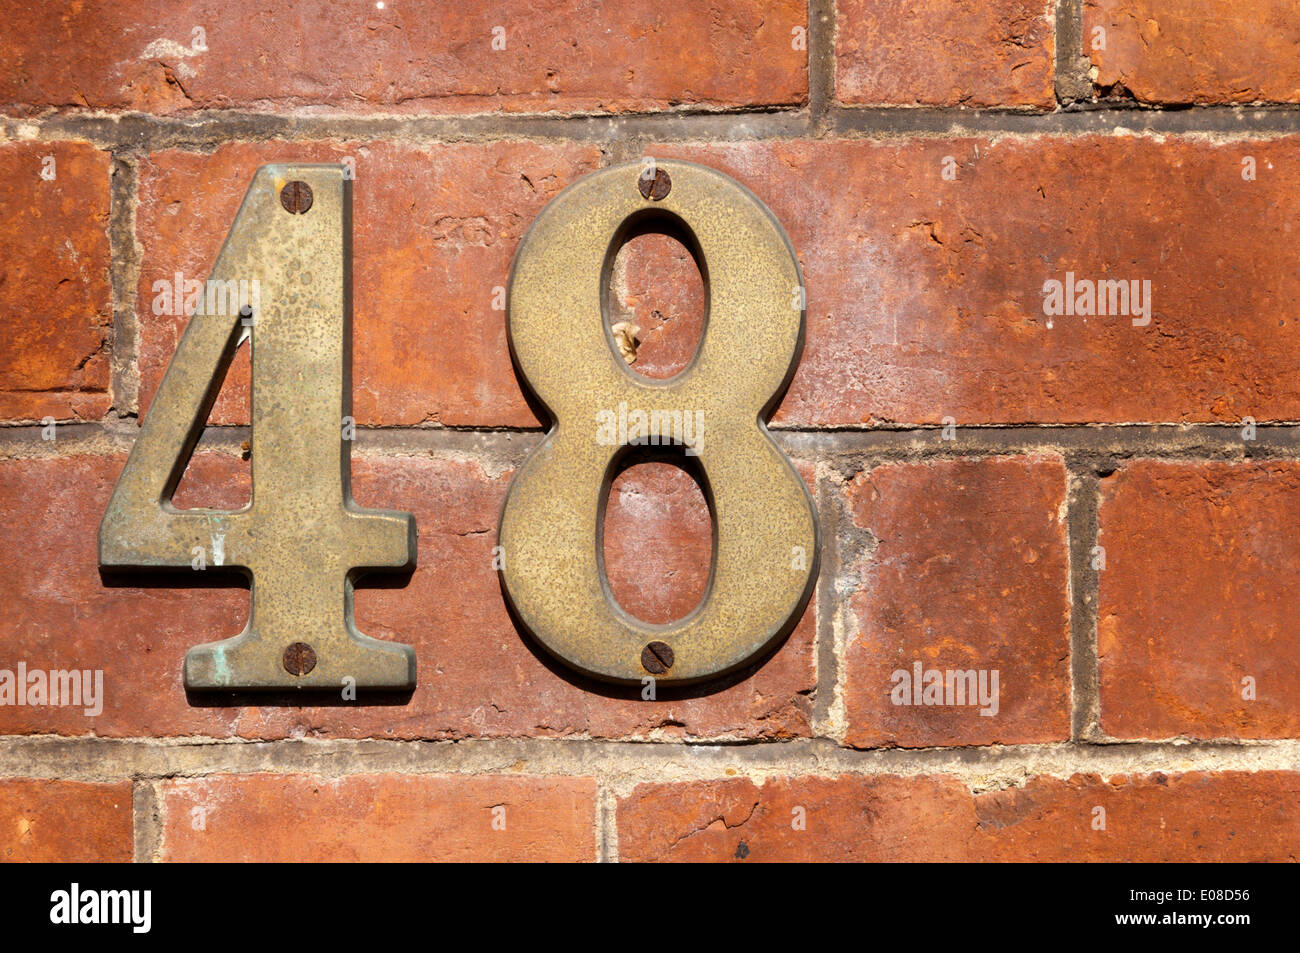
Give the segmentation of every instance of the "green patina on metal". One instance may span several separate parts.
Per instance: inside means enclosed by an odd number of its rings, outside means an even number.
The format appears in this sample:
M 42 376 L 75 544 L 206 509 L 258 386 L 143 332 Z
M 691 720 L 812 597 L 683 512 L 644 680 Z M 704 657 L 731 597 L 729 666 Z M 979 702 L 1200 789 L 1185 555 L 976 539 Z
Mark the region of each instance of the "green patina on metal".
M 803 281 L 793 249 L 776 219 L 756 196 L 725 175 L 697 164 L 666 161 L 629 163 L 593 173 L 568 187 L 541 212 L 517 251 L 508 291 L 509 338 L 519 372 L 556 421 L 549 434 L 520 469 L 509 490 L 499 531 L 504 589 L 519 618 L 546 649 L 580 673 L 616 682 L 637 683 L 650 676 L 665 684 L 697 682 L 744 666 L 789 633 L 812 593 L 817 571 L 819 531 L 810 492 L 763 425 L 793 373 L 803 343 Z M 696 457 L 714 524 L 713 562 L 706 595 L 693 613 L 668 625 L 647 624 L 624 611 L 610 593 L 601 550 L 604 510 L 615 469 L 637 446 L 674 443 Z M 691 365 L 669 380 L 651 380 L 628 369 L 608 328 L 606 292 L 614 255 L 631 229 L 667 222 L 688 236 L 709 295 L 705 329 Z
M 353 621 L 353 584 L 365 571 L 413 569 L 417 552 L 414 516 L 403 512 L 359 508 L 350 492 L 350 443 L 343 438 L 343 418 L 351 413 L 351 184 L 342 165 L 281 164 L 262 167 L 255 176 L 208 281 L 256 288 L 257 306 L 241 315 L 248 303 L 232 293 L 216 309 L 192 316 L 157 393 L 99 528 L 100 565 L 141 570 L 164 567 L 191 568 L 198 552 L 210 565 L 241 570 L 251 581 L 251 615 L 243 634 L 189 649 L 183 679 L 190 690 L 340 689 L 351 681 L 358 688 L 402 690 L 415 687 L 416 663 L 413 648 L 359 634 Z M 171 502 L 243 330 L 251 323 L 253 501 L 239 511 L 179 510 Z

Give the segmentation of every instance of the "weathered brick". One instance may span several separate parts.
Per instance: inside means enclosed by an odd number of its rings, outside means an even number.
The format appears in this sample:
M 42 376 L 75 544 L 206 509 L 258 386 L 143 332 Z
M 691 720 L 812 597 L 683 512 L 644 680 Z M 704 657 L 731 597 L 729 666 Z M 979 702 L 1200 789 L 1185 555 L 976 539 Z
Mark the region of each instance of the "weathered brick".
M 721 107 L 794 104 L 807 99 L 806 53 L 793 42 L 795 30 L 807 24 L 803 0 L 721 0 L 657 10 L 626 0 L 510 4 L 480 0 L 451 4 L 423 0 L 357 5 L 308 0 L 288 7 L 265 0 L 190 0 L 180 3 L 128 0 L 110 5 L 85 5 L 57 11 L 43 5 L 18 5 L 0 24 L 0 45 L 10 57 L 0 83 L 0 107 L 21 113 L 52 106 L 179 113 L 197 109 L 406 113 L 423 112 L 541 112 L 658 110 L 676 106 Z
M 860 776 L 773 778 L 758 786 L 748 779 L 639 785 L 616 805 L 620 859 L 632 861 L 1004 861 L 1293 861 L 1300 852 L 1300 816 L 1293 807 L 1300 792 L 1300 774 L 1266 771 L 1099 777 L 1082 773 L 1067 779 L 1034 776 L 1021 786 L 973 794 L 964 783 L 950 776 Z
M 128 782 L 114 783 L 87 783 L 58 780 L 0 779 L 0 860 L 7 862 L 129 862 L 133 857 L 132 785 Z
M 181 679 L 184 652 L 192 645 L 237 634 L 248 618 L 248 594 L 243 588 L 169 587 L 143 573 L 102 582 L 97 570 L 95 530 L 125 458 L 90 456 L 0 461 L 0 503 L 8 516 L 0 525 L 0 569 L 23 613 L 0 616 L 0 638 L 8 659 L 44 669 L 101 669 L 104 673 L 104 711 L 96 717 L 70 708 L 0 707 L 0 733 L 170 737 L 200 735 L 275 739 L 290 736 L 421 738 L 531 736 L 783 738 L 810 734 L 811 696 L 816 686 L 812 605 L 790 637 L 758 670 L 733 676 L 710 693 L 660 691 L 657 702 L 641 701 L 639 687 L 614 691 L 569 675 L 514 627 L 492 565 L 496 530 L 511 471 L 488 473 L 476 462 L 419 456 L 381 457 L 359 454 L 354 461 L 354 493 L 361 506 L 390 507 L 415 513 L 419 535 L 418 568 L 405 585 L 360 586 L 355 595 L 356 625 L 367 635 L 411 643 L 417 654 L 420 684 L 405 704 L 299 706 L 244 697 L 234 706 L 186 698 Z M 192 464 L 184 504 L 230 506 L 248 498 L 247 464 L 224 454 L 200 453 Z M 623 541 L 611 573 L 662 573 L 665 557 L 658 552 L 687 505 L 681 500 L 636 516 L 641 542 Z M 659 588 L 648 603 L 676 615 L 681 597 Z
M 110 156 L 86 143 L 66 142 L 11 142 L 0 145 L 0 419 L 25 420 L 99 418 L 109 409 L 109 366 L 106 349 L 112 321 L 109 275 Z
M 837 100 L 853 105 L 1028 106 L 1048 108 L 1054 105 L 1053 64 L 1055 46 L 1050 3 L 1019 0 L 838 0 L 836 7 L 835 83 Z
M 775 420 L 780 425 L 827 426 L 890 422 L 938 424 L 948 415 L 960 425 L 988 423 L 1171 422 L 1300 419 L 1300 376 L 1292 372 L 1300 328 L 1288 303 L 1300 298 L 1300 280 L 1289 241 L 1300 218 L 1300 136 L 1216 144 L 1201 139 L 1117 135 L 909 141 L 775 141 L 710 145 L 657 145 L 650 154 L 706 162 L 738 178 L 769 205 L 788 231 L 804 267 L 808 312 L 807 341 L 802 361 Z M 1132 316 L 1045 316 L 1044 282 L 1066 280 L 1067 271 L 1093 282 L 1111 279 L 1151 280 L 1151 324 L 1134 327 Z M 1257 162 L 1258 180 L 1244 182 L 1242 159 L 1249 154 Z M 950 155 L 956 180 L 942 177 Z
M 1069 646 L 1068 551 L 1064 513 L 1066 472 L 1058 458 L 1009 458 L 881 465 L 861 474 L 846 486 L 846 499 L 859 540 L 868 533 L 872 550 L 844 568 L 856 588 L 850 602 L 856 625 L 847 635 L 842 679 L 847 743 L 859 747 L 890 745 L 912 747 L 1061 741 L 1069 738 Z M 916 684 L 914 665 L 943 674 L 942 695 L 924 695 L 925 676 Z M 966 693 L 969 687 L 985 690 L 983 701 Z M 973 686 L 957 672 L 977 672 Z
M 1300 516 L 1300 465 L 1292 461 L 1250 463 L 1139 461 L 1128 463 L 1102 482 L 1099 541 L 1107 559 L 1099 578 L 1098 641 L 1102 730 L 1119 738 L 1280 738 L 1300 736 L 1300 637 L 1294 624 L 1300 583 L 1300 541 L 1288 529 Z
M 416 145 L 397 143 L 260 143 L 223 146 L 210 155 L 170 151 L 152 155 L 141 165 L 138 228 L 144 252 L 139 285 L 141 404 L 146 410 L 187 321 L 184 315 L 155 314 L 156 282 L 173 282 L 176 271 L 188 278 L 207 278 L 256 168 L 266 162 L 355 160 L 353 245 L 354 311 L 353 346 L 354 414 L 360 424 L 539 425 L 516 381 L 507 346 L 504 311 L 498 309 L 517 243 L 541 207 L 568 182 L 595 167 L 600 154 L 594 146 L 499 142 L 486 144 Z M 249 419 L 246 361 L 242 373 L 230 375 L 211 418 L 215 423 L 244 423 Z
M 1042 138 L 899 143 L 773 142 L 653 149 L 719 166 L 755 189 L 784 223 L 802 257 L 808 289 L 808 338 L 798 372 L 776 418 L 778 425 L 831 426 L 881 422 L 1040 423 L 1296 419 L 1300 414 L 1300 379 L 1285 372 L 1298 326 L 1276 303 L 1300 293 L 1300 281 L 1275 234 L 1288 235 L 1300 210 L 1300 138 L 1226 144 L 1131 137 Z M 364 423 L 439 422 L 458 425 L 527 426 L 539 423 L 523 398 L 505 346 L 504 313 L 492 310 L 493 289 L 503 285 L 520 234 L 548 197 L 598 161 L 587 147 L 502 144 L 442 146 L 373 145 L 358 159 L 355 359 L 357 417 Z M 243 190 L 226 186 L 272 158 L 338 158 L 361 145 L 223 147 L 212 157 L 167 152 L 142 169 L 142 400 L 148 400 L 172 352 L 184 319 L 149 314 L 152 284 L 176 271 L 205 275 Z M 677 317 L 703 313 L 691 268 L 662 248 L 628 267 L 628 275 L 658 274 L 668 303 L 659 307 L 667 330 L 663 355 L 649 348 L 644 366 L 666 374 L 688 361 L 695 332 Z M 1095 282 L 1114 278 L 1151 281 L 1152 323 L 1135 327 L 1138 316 L 1045 316 L 1043 283 L 1068 274 Z M 460 185 L 455 206 L 435 184 L 398 187 L 410 162 L 431 160 Z M 431 235 L 410 216 L 410 188 L 427 207 L 426 220 L 460 223 Z M 213 419 L 245 420 L 246 410 L 223 397 Z M 1258 181 L 1242 181 L 1242 158 L 1249 154 L 1257 162 Z M 954 156 L 956 181 L 943 179 L 945 157 Z M 1205 282 L 1203 261 L 1217 261 L 1215 282 Z M 639 278 L 625 302 L 644 297 Z M 1196 227 L 1208 216 L 1224 231 Z M 477 222 L 469 242 L 462 225 Z
M 1232 3 L 1207 3 L 1202 0 L 1086 0 L 1084 7 L 1084 54 L 1091 57 L 1095 85 L 1104 93 L 1118 92 L 1152 104 L 1197 103 L 1300 102 L 1300 24 L 1294 0 L 1238 0 Z
M 525 400 L 508 353 L 501 293 L 520 237 L 538 211 L 559 189 L 597 164 L 595 148 L 514 143 L 420 147 L 388 143 L 234 144 L 207 155 L 171 151 L 153 155 L 142 167 L 139 230 L 145 251 L 139 284 L 141 400 L 147 410 L 188 319 L 172 312 L 177 271 L 187 279 L 206 278 L 257 165 L 280 160 L 338 161 L 351 155 L 358 165 L 354 189 L 354 415 L 361 424 L 413 424 L 436 422 L 452 425 L 541 426 Z M 689 363 L 702 332 L 705 309 L 703 281 L 688 251 L 681 244 L 654 233 L 633 238 L 618 259 L 611 320 L 630 320 L 642 328 L 635 370 L 650 377 L 667 378 Z M 214 423 L 248 423 L 248 351 L 239 351 L 211 417 Z
M 595 859 L 595 784 L 592 779 L 477 776 L 356 775 L 338 778 L 303 775 L 216 775 L 210 777 L 164 781 L 159 785 L 162 840 L 159 859 L 171 861 L 268 862 L 591 861 Z
M 638 374 L 657 379 L 669 378 L 685 369 L 695 354 L 703 332 L 706 309 L 706 291 L 700 271 L 690 252 L 675 236 L 651 232 L 630 238 L 616 256 L 610 290 L 611 312 L 608 323 L 629 322 L 638 327 L 636 357 L 631 366 Z
M 690 613 L 705 595 L 711 566 L 712 524 L 706 500 L 697 482 L 683 469 L 668 462 L 649 462 L 626 469 L 612 481 L 605 518 L 604 557 L 612 594 L 620 606 L 635 617 L 649 623 L 669 623 Z

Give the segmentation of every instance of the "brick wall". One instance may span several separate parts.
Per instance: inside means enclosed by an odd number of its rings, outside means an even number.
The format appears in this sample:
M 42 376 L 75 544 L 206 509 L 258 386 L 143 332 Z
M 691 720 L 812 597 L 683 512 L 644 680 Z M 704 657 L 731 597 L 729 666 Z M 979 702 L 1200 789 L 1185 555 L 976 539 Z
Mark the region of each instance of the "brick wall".
M 7 859 L 1294 859 L 1300 848 L 1300 533 L 1300 312 L 1300 16 L 1290 0 L 1221 4 L 1143 0 L 722 0 L 670 6 L 576 0 L 537 3 L 123 2 L 62 8 L 0 3 L 0 342 L 1 668 L 102 670 L 103 710 L 0 704 L 0 857 Z M 505 489 L 542 429 L 512 367 L 497 296 L 522 233 L 550 198 L 585 172 L 644 155 L 695 159 L 735 176 L 774 210 L 796 246 L 808 286 L 807 347 L 772 428 L 815 494 L 825 541 L 817 592 L 793 634 L 770 659 L 704 690 L 663 692 L 655 702 L 573 678 L 541 655 L 507 613 L 490 557 Z M 420 686 L 398 704 L 311 706 L 186 696 L 180 680 L 185 649 L 240 630 L 248 591 L 104 581 L 96 568 L 96 526 L 186 320 L 151 307 L 156 279 L 208 273 L 255 168 L 270 161 L 355 162 L 355 490 L 358 502 L 416 513 L 420 564 L 407 586 L 357 590 L 359 628 L 415 645 Z M 624 606 L 651 622 L 675 619 L 698 602 L 708 574 L 710 518 L 696 482 L 670 463 L 628 470 L 612 491 L 606 545 L 611 586 Z M 662 377 L 685 365 L 700 333 L 704 287 L 681 245 L 650 235 L 629 245 L 616 271 L 614 306 L 644 328 L 640 367 Z M 248 497 L 248 349 L 242 349 L 177 497 L 182 506 L 235 506 Z M 897 677 L 921 669 L 997 673 L 997 706 L 896 704 Z M 1149 280 L 1148 314 L 1049 313 L 1044 282 Z

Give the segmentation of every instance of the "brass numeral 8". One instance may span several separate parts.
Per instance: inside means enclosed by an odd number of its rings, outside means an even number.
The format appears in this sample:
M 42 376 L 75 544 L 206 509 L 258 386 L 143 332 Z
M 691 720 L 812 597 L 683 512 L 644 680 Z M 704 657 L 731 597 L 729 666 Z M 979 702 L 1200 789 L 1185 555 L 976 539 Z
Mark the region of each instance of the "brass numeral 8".
M 803 342 L 803 284 L 792 246 L 773 214 L 749 191 L 722 173 L 691 163 L 664 160 L 652 166 L 633 162 L 593 173 L 565 189 L 538 216 L 517 251 L 508 291 L 509 337 L 519 371 L 555 420 L 549 434 L 518 471 L 507 496 L 499 531 L 504 589 L 520 620 L 550 652 L 582 674 L 631 684 L 652 676 L 666 683 L 689 683 L 729 672 L 753 660 L 789 632 L 809 598 L 816 578 L 819 537 L 813 501 L 801 477 L 767 432 L 764 422 L 790 380 Z M 625 612 L 612 597 L 600 553 L 605 500 L 617 466 L 632 447 L 670 442 L 697 456 L 714 523 L 713 563 L 706 595 L 692 614 L 665 626 L 646 623 Z M 613 258 L 628 231 L 655 219 L 673 223 L 691 239 L 707 291 L 708 309 L 698 350 L 688 368 L 666 381 L 635 375 L 619 356 L 605 321 L 605 288 Z

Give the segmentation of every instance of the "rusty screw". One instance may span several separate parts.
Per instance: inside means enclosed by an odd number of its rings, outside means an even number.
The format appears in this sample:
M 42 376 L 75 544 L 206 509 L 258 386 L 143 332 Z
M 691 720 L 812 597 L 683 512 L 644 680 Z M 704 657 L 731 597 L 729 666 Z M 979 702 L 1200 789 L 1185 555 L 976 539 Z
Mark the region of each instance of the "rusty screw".
M 280 193 L 281 203 L 285 210 L 293 214 L 305 214 L 313 205 L 313 194 L 309 185 L 302 181 L 295 180 L 285 185 Z
M 298 676 L 306 675 L 313 670 L 317 662 L 316 654 L 310 645 L 302 642 L 295 642 L 286 649 L 283 656 L 283 665 L 286 671 L 293 675 Z
M 668 195 L 671 189 L 671 179 L 668 173 L 662 169 L 656 169 L 652 177 L 647 175 L 650 169 L 646 168 L 638 179 L 638 188 L 643 197 L 656 201 L 660 201 Z
M 641 655 L 641 663 L 644 669 L 654 675 L 661 675 L 665 673 L 673 666 L 675 659 L 674 653 L 671 647 L 662 641 L 652 641 L 644 648 Z

